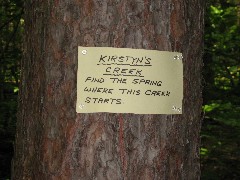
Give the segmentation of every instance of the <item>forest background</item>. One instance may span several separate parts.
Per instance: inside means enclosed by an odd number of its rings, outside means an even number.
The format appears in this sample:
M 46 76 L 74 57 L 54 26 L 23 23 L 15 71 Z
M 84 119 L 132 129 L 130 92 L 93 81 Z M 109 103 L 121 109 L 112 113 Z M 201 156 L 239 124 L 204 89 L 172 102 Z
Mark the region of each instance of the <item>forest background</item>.
M 202 85 L 203 83 L 203 98 L 204 102 L 203 107 L 204 118 L 201 133 L 201 168 L 202 172 L 201 179 L 205 180 L 236 179 L 240 179 L 240 88 L 240 0 L 207 0 L 205 19 L 205 37 L 204 55 L 203 59 L 204 63 Z M 23 5 L 23 0 L 0 0 L 0 180 L 5 180 L 10 178 L 11 170 L 11 160 L 13 155 L 15 134 L 17 106 L 18 93 L 20 80 L 20 74 L 22 55 L 22 45 L 24 30 L 24 21 L 23 16 L 24 12 Z

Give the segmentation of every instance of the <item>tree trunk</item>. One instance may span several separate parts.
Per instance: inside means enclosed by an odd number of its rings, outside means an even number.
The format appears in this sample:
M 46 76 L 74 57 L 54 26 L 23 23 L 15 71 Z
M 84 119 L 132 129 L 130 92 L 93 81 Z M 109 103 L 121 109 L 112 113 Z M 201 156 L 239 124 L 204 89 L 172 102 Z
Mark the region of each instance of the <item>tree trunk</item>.
M 19 103 L 15 153 L 12 178 L 17 179 L 57 180 L 61 179 L 72 180 L 86 180 L 90 179 L 105 180 L 139 179 L 145 180 L 168 179 L 187 179 L 191 180 L 200 178 L 199 151 L 200 142 L 201 110 L 202 99 L 201 94 L 201 81 L 203 30 L 203 7 L 202 0 L 103 0 L 51 0 L 47 1 L 33 0 L 26 0 L 25 5 L 25 26 L 24 59 L 22 65 L 22 74 Z M 167 51 L 183 52 L 184 78 L 184 88 L 183 111 L 181 115 L 146 115 L 104 113 L 76 114 L 77 53 L 78 46 L 117 47 L 152 49 Z

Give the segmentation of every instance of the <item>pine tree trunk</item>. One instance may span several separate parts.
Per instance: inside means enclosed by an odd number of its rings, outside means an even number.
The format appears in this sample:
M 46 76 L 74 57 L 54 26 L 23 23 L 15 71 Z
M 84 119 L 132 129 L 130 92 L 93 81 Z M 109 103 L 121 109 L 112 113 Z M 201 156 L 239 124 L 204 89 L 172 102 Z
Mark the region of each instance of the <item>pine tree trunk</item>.
M 105 180 L 118 180 L 127 179 L 131 180 L 184 179 L 200 179 L 199 150 L 200 143 L 201 109 L 202 100 L 201 93 L 201 81 L 203 30 L 203 10 L 204 6 L 202 0 L 68 0 L 51 0 L 47 1 L 29 0 L 25 2 L 25 28 L 24 59 L 22 65 L 22 75 L 20 92 L 15 154 L 14 158 L 12 179 L 55 180 L 86 180 L 90 179 Z M 184 86 L 183 113 L 179 115 L 146 115 L 104 113 L 76 114 L 77 53 L 78 46 L 115 47 L 136 48 L 183 52 L 184 76 Z

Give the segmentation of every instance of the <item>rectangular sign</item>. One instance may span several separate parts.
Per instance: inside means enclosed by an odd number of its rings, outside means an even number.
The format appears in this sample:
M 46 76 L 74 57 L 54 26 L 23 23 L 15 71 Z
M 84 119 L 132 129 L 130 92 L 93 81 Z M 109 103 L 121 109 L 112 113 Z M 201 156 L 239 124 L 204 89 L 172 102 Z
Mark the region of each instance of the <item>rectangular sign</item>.
M 78 47 L 78 63 L 77 86 L 77 99 L 76 112 L 81 113 L 108 112 L 117 113 L 154 114 L 182 114 L 183 84 L 183 73 L 182 54 L 177 52 L 122 48 L 100 47 Z

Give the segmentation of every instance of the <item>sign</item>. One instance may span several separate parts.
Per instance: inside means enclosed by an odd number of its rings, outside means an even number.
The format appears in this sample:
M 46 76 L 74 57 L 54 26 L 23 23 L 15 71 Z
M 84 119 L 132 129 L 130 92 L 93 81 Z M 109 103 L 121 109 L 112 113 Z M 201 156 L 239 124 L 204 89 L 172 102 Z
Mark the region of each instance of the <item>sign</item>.
M 77 86 L 77 99 L 76 112 L 81 113 L 108 112 L 117 113 L 154 114 L 182 114 L 183 84 L 183 73 L 182 54 L 177 52 L 122 48 L 100 47 L 78 47 L 78 63 Z

